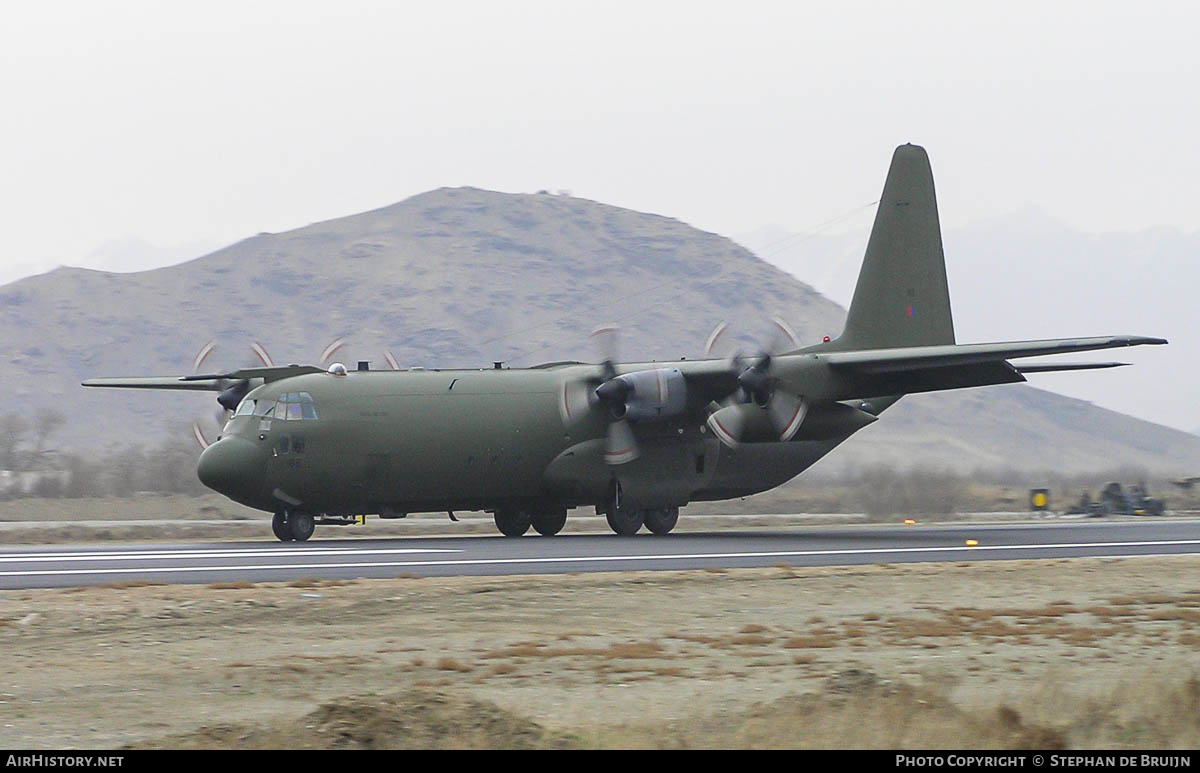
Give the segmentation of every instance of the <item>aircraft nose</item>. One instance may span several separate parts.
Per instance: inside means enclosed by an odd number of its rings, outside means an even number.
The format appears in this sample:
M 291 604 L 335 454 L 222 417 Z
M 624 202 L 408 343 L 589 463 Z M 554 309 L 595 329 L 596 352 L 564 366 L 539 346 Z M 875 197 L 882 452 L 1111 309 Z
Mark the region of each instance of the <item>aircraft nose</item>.
M 203 485 L 237 500 L 254 499 L 262 487 L 265 464 L 264 454 L 253 443 L 237 437 L 225 437 L 203 450 L 198 463 L 197 474 Z

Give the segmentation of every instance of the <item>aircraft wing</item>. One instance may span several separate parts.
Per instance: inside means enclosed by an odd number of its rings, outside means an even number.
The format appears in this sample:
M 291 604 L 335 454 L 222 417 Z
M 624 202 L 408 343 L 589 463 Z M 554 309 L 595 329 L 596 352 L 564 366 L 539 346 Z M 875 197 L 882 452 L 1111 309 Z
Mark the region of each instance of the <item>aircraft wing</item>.
M 929 368 L 938 368 L 996 362 L 1018 358 L 1080 352 L 1149 344 L 1167 344 L 1166 339 L 1135 336 L 1100 337 L 957 345 L 944 345 L 822 353 L 818 351 L 811 352 L 836 370 L 850 370 L 865 373 L 887 373 Z
M 324 373 L 324 369 L 309 365 L 287 365 L 285 366 L 251 367 L 220 374 L 195 375 L 181 377 L 181 381 L 190 382 L 195 381 L 261 379 L 267 383 L 289 377 L 312 373 Z
M 325 372 L 321 368 L 314 366 L 287 365 L 281 366 L 245 368 L 226 373 L 168 377 L 96 378 L 83 381 L 81 386 L 90 387 L 215 391 L 222 391 L 230 386 L 229 381 L 260 379 L 267 383 L 281 379 L 304 374 Z
M 227 385 L 221 385 L 220 380 L 212 378 L 201 380 L 192 380 L 186 381 L 181 377 L 137 377 L 133 378 L 101 378 L 89 379 L 82 382 L 83 387 L 101 387 L 147 389 L 185 390 L 222 391 Z
M 1104 369 L 1127 366 L 1131 363 L 1117 362 L 1097 362 L 1093 363 L 1019 363 L 1013 365 L 1020 374 L 1034 373 L 1057 372 Z
M 863 399 L 880 395 L 900 395 L 1025 381 L 1025 373 L 1117 367 L 1120 363 L 1068 364 L 1012 364 L 1008 359 L 1071 353 L 1148 344 L 1166 344 L 1165 339 L 1136 336 L 1099 337 L 957 345 L 952 344 L 843 351 L 830 351 L 819 345 L 775 358 L 771 369 L 789 391 L 816 400 Z

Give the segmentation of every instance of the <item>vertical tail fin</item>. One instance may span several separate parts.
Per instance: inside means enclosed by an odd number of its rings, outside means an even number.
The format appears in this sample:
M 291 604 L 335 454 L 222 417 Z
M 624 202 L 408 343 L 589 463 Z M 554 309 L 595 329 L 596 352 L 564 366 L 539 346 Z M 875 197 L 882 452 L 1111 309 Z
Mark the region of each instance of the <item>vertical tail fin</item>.
M 948 344 L 955 342 L 942 242 L 931 168 L 924 148 L 909 144 L 896 148 L 888 173 L 843 333 L 840 337 L 821 348 L 842 351 Z

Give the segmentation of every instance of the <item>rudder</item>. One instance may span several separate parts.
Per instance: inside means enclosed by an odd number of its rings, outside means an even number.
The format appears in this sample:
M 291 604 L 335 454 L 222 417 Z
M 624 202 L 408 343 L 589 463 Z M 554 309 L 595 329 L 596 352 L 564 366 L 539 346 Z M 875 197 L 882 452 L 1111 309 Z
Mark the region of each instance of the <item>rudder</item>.
M 924 147 L 908 144 L 895 149 L 842 335 L 822 349 L 844 351 L 950 344 L 955 342 L 944 256 L 931 167 Z

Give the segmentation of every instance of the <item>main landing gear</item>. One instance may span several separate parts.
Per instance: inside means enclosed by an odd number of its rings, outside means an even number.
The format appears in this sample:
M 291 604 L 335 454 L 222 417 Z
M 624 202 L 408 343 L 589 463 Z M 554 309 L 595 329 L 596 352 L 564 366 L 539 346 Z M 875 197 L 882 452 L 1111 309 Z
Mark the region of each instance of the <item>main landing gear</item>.
M 671 532 L 677 523 L 679 514 L 678 508 L 670 508 L 639 510 L 633 510 L 626 508 L 617 508 L 606 513 L 607 522 L 614 533 L 624 536 L 631 536 L 637 534 L 644 525 L 654 535 L 665 535 Z
M 501 533 L 508 537 L 519 537 L 524 535 L 531 526 L 542 536 L 552 536 L 558 533 L 565 525 L 567 514 L 566 508 L 552 508 L 533 510 L 523 510 L 515 508 L 501 508 L 494 511 L 494 520 Z
M 654 535 L 666 535 L 674 528 L 678 520 L 679 511 L 677 507 L 640 510 L 632 509 L 625 504 L 619 483 L 614 481 L 612 487 L 606 513 L 606 519 L 613 532 L 622 536 L 632 536 L 638 533 L 643 525 Z
M 275 513 L 272 522 L 272 531 L 277 538 L 282 541 L 295 541 L 302 542 L 308 540 L 315 530 L 316 521 L 313 515 L 302 511 L 286 510 Z

